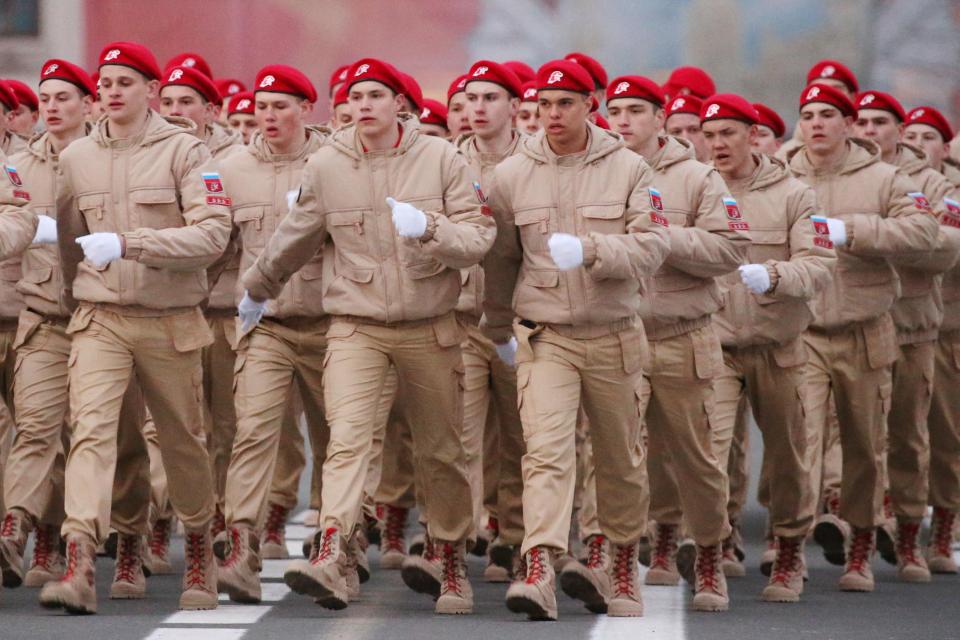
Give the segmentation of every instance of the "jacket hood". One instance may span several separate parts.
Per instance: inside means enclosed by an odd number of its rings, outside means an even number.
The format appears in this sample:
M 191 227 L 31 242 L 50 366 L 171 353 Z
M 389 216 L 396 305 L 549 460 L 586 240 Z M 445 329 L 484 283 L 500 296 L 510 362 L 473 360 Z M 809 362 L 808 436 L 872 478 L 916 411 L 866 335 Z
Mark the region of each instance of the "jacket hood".
M 215 155 L 223 149 L 236 144 L 242 144 L 242 136 L 236 131 L 229 129 L 217 123 L 207 126 L 207 130 L 206 143 L 212 155 Z
M 341 152 L 350 157 L 355 161 L 359 161 L 363 155 L 363 146 L 360 140 L 358 131 L 354 122 L 347 126 L 336 131 L 333 135 L 331 141 L 331 146 Z M 398 146 L 386 153 L 393 155 L 400 155 L 408 151 L 420 135 L 419 131 L 420 123 L 416 117 L 406 112 L 400 112 L 397 117 L 401 127 L 401 138 Z
M 585 164 L 598 160 L 620 149 L 625 147 L 622 137 L 617 133 L 603 129 L 588 121 L 588 141 L 586 153 L 583 160 Z M 520 150 L 537 162 L 545 164 L 556 164 L 558 157 L 552 150 L 547 142 L 545 129 L 541 129 L 534 135 L 525 137 L 521 142 Z
M 50 140 L 50 135 L 48 131 L 44 131 L 36 134 L 29 140 L 26 151 L 39 160 L 46 161 L 57 157 Z M 87 122 L 84 125 L 85 135 L 89 135 L 94 127 L 91 123 Z
M 148 112 L 147 121 L 141 132 L 135 135 L 131 141 L 132 145 L 148 146 L 176 135 L 187 133 L 193 136 L 196 131 L 196 125 L 193 121 L 186 118 L 175 116 L 162 116 L 151 108 Z M 96 122 L 89 136 L 93 141 L 102 146 L 109 146 L 112 141 L 108 134 L 108 117 L 105 113 Z
M 759 169 L 756 174 L 754 179 L 750 186 L 750 190 L 758 190 L 770 187 L 790 177 L 790 173 L 785 163 L 780 160 L 764 154 L 755 152 L 752 155 L 759 165 Z
M 847 141 L 847 149 L 839 163 L 839 168 L 835 171 L 840 174 L 850 174 L 876 163 L 881 162 L 880 148 L 875 142 L 860 138 L 850 137 Z M 787 162 L 791 171 L 797 175 L 805 175 L 831 172 L 831 169 L 815 169 L 803 151 L 807 145 L 801 145 L 787 154 Z
M 901 142 L 897 146 L 897 152 L 894 164 L 904 171 L 908 175 L 913 175 L 929 167 L 928 158 L 923 150 L 910 144 Z
M 656 170 L 663 170 L 673 165 L 686 160 L 695 159 L 695 153 L 692 145 L 689 141 L 671 136 L 660 136 L 659 139 L 661 145 L 658 151 L 650 158 L 646 159 L 652 168 Z
M 476 159 L 483 161 L 487 160 L 493 162 L 498 162 L 504 158 L 514 154 L 526 136 L 514 128 L 512 131 L 512 138 L 510 143 L 507 148 L 501 154 L 488 153 L 480 152 L 474 143 L 475 137 L 475 133 L 472 132 L 459 135 L 455 141 L 454 144 L 464 155 L 469 161 Z
M 293 160 L 305 157 L 311 154 L 323 145 L 329 138 L 331 131 L 328 127 L 318 125 L 309 125 L 305 127 L 307 134 L 307 140 L 297 151 L 291 154 L 274 154 L 259 131 L 254 133 L 247 148 L 259 161 L 268 162 Z

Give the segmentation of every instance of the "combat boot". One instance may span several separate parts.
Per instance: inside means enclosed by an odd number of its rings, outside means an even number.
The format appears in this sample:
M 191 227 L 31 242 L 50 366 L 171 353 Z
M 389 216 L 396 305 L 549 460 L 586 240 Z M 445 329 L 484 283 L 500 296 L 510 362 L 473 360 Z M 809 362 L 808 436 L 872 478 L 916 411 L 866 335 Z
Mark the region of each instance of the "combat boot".
M 707 546 L 697 545 L 696 550 L 695 573 L 695 594 L 693 599 L 692 606 L 695 611 L 714 612 L 725 611 L 729 608 L 729 600 L 726 581 L 721 565 L 722 561 L 722 544 Z
M 228 537 L 227 556 L 220 564 L 218 569 L 217 584 L 219 590 L 226 593 L 232 601 L 247 604 L 260 603 L 262 595 L 260 578 L 258 571 L 260 564 L 255 543 L 258 539 L 253 531 L 246 527 L 239 526 L 227 528 Z
M 137 534 L 128 534 L 118 533 L 114 576 L 110 592 L 110 599 L 143 599 L 146 594 L 146 579 L 143 572 L 142 555 L 142 537 Z
M 0 527 L 0 572 L 2 572 L 2 586 L 9 588 L 16 588 L 22 584 L 24 575 L 24 553 L 28 537 L 34 526 L 32 518 L 19 509 L 11 509 L 6 515 Z
M 737 554 L 737 549 L 732 536 L 724 540 L 722 547 L 723 551 L 722 562 L 722 569 L 725 576 L 729 578 L 734 577 L 744 577 L 746 574 L 746 569 Z
M 401 576 L 405 584 L 415 592 L 427 594 L 435 598 L 440 597 L 442 577 L 442 563 L 431 536 L 427 535 L 422 556 L 410 555 L 404 560 L 401 572 Z
M 260 551 L 263 559 L 289 559 L 289 553 L 286 546 L 285 533 L 285 527 L 289 511 L 286 507 L 273 503 L 269 503 L 265 525 L 260 537 Z
M 178 607 L 182 610 L 205 610 L 218 608 L 218 571 L 212 548 L 212 538 L 208 527 L 195 530 L 186 530 L 184 534 L 185 556 L 185 569 L 182 581 L 182 592 Z
M 364 527 L 361 526 L 356 529 L 347 546 L 347 554 L 351 562 L 355 566 L 358 577 L 361 584 L 366 583 L 371 578 L 370 567 L 367 551 L 369 544 Z
M 874 578 L 871 566 L 871 561 L 874 550 L 874 528 L 854 529 L 846 556 L 845 570 L 839 581 L 839 587 L 841 591 L 870 592 L 874 591 Z
M 473 610 L 473 595 L 472 588 L 467 578 L 467 572 L 465 543 L 444 542 L 435 544 L 435 549 L 440 561 L 442 577 L 440 593 L 435 606 L 435 613 L 440 614 L 455 615 L 470 614 Z
M 380 568 L 388 570 L 400 570 L 407 556 L 406 545 L 404 536 L 408 513 L 409 509 L 382 504 L 384 516 L 381 525 L 380 554 Z
M 95 584 L 96 545 L 92 539 L 82 534 L 69 534 L 67 538 L 67 569 L 62 579 L 48 583 L 41 589 L 39 600 L 43 607 L 53 609 L 63 608 L 70 614 L 92 614 L 97 612 L 97 602 Z
M 896 551 L 898 576 L 902 581 L 916 583 L 931 582 L 931 573 L 920 551 L 919 539 L 921 526 L 921 522 L 898 518 L 896 534 Z
M 676 564 L 678 525 L 664 524 L 658 523 L 656 527 L 654 546 L 651 557 L 650 566 L 645 578 L 645 584 L 653 586 L 674 586 L 679 584 L 680 576 Z
M 931 525 L 930 538 L 927 550 L 927 561 L 931 572 L 941 574 L 958 574 L 958 566 L 953 557 L 952 542 L 954 523 L 957 519 L 955 512 L 939 507 L 934 507 Z
M 602 535 L 591 535 L 586 542 L 587 555 L 584 561 L 569 563 L 559 575 L 560 588 L 570 597 L 582 601 L 589 612 L 599 614 L 607 613 L 608 607 L 612 592 L 611 585 L 611 565 L 608 540 Z
M 337 610 L 345 608 L 349 601 L 347 578 L 348 561 L 339 529 L 330 526 L 314 539 L 310 560 L 297 560 L 288 565 L 284 575 L 284 582 L 295 592 L 314 597 L 316 602 L 325 608 Z
M 556 597 L 555 576 L 551 554 L 545 547 L 534 547 L 524 555 L 524 578 L 511 584 L 506 595 L 506 604 L 509 610 L 515 613 L 525 613 L 530 620 L 556 620 L 558 615 Z
M 169 548 L 172 529 L 172 519 L 158 519 L 154 524 L 148 537 L 148 542 L 144 556 L 144 566 L 150 575 L 172 575 L 174 571 L 169 559 Z
M 840 517 L 840 496 L 836 493 L 831 493 L 826 496 L 826 513 L 821 514 L 817 519 L 813 532 L 814 541 L 822 547 L 824 556 L 829 563 L 837 565 L 845 565 L 845 550 L 851 535 L 851 526 Z
M 888 493 L 885 493 L 883 501 L 883 520 L 876 530 L 876 550 L 884 561 L 891 565 L 898 566 L 897 549 L 897 519 L 893 511 L 892 501 Z
M 776 544 L 776 555 L 772 565 L 770 578 L 761 595 L 761 599 L 767 602 L 798 602 L 803 590 L 803 536 L 797 537 L 778 537 Z
M 612 586 L 612 594 L 607 609 L 607 615 L 614 617 L 638 617 L 643 616 L 644 610 L 640 587 L 638 571 L 639 549 L 637 544 L 629 545 L 613 545 L 610 567 L 610 574 Z
M 499 537 L 492 542 L 488 550 L 488 563 L 484 571 L 484 578 L 487 582 L 494 583 L 507 583 L 511 581 L 513 577 L 513 568 L 515 551 L 515 547 L 506 543 Z
M 24 576 L 24 585 L 28 587 L 41 587 L 48 582 L 58 580 L 63 576 L 65 569 L 65 559 L 61 551 L 60 528 L 55 525 L 40 525 L 35 529 L 33 554 L 30 568 Z

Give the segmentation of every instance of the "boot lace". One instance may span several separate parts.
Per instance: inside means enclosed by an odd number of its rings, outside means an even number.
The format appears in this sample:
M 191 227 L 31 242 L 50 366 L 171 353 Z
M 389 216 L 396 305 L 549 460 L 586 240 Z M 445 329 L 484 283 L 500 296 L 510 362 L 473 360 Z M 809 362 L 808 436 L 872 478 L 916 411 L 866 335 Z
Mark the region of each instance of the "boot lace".
M 702 591 L 709 590 L 719 594 L 718 568 L 714 551 L 714 547 L 705 546 L 698 546 L 695 571 L 698 587 L 697 591 Z
M 137 536 L 133 535 L 121 534 L 119 536 L 115 572 L 115 581 L 132 583 L 135 582 L 137 570 L 139 563 L 139 541 Z
M 850 551 L 848 555 L 848 571 L 863 572 L 869 561 L 869 556 L 873 544 L 872 531 L 868 530 L 855 532 L 851 542 Z
M 776 559 L 772 570 L 771 583 L 779 583 L 787 585 L 799 569 L 800 557 L 800 543 L 792 540 L 780 539 Z
M 595 535 L 590 537 L 588 544 L 588 553 L 586 566 L 590 568 L 600 568 L 604 565 L 605 555 L 605 536 L 601 535 Z
M 317 565 L 331 557 L 338 530 L 334 527 L 330 527 L 325 530 L 320 538 L 319 542 L 315 541 L 316 555 L 311 560 L 311 564 Z
M 271 504 L 268 512 L 264 534 L 264 542 L 280 545 L 284 545 L 284 529 L 287 517 L 288 509 L 280 505 L 275 504 Z
M 543 578 L 545 570 L 546 554 L 540 547 L 535 547 L 527 553 L 526 570 L 527 575 L 526 578 L 526 584 L 535 584 Z
M 952 533 L 954 522 L 956 517 L 955 513 L 946 509 L 936 508 L 934 514 L 931 541 L 930 545 L 933 549 L 936 555 L 941 556 L 951 557 L 952 553 Z
M 442 554 L 444 581 L 444 591 L 448 593 L 454 593 L 462 598 L 462 584 L 460 578 L 460 560 L 452 545 L 449 542 L 443 545 Z
M 188 588 L 198 587 L 202 588 L 206 586 L 206 534 L 198 532 L 187 532 L 185 543 L 186 567 L 185 577 L 186 587 Z M 236 538 L 239 539 L 239 533 Z
M 898 528 L 897 543 L 896 552 L 899 559 L 905 564 L 920 564 L 917 555 L 918 546 L 917 541 L 920 531 L 920 523 L 909 523 L 905 522 L 900 524 Z
M 892 505 L 892 500 L 889 494 L 885 492 L 883 502 L 883 509 L 884 519 L 891 520 L 895 518 Z
M 438 558 L 437 553 L 436 546 L 433 540 L 428 533 L 425 537 L 424 549 L 423 554 L 423 558 L 429 561 L 433 561 Z
M 394 507 L 388 505 L 384 505 L 385 512 L 383 544 L 384 550 L 395 551 L 401 553 L 405 553 L 404 542 L 404 530 L 406 525 L 408 510 L 404 508 Z
M 655 569 L 669 570 L 670 566 L 670 559 L 677 553 L 677 547 L 675 535 L 675 529 L 673 525 L 657 525 L 656 542 L 650 568 Z
M 166 558 L 168 552 L 171 524 L 170 520 L 162 519 L 156 521 L 151 531 L 149 546 L 151 554 L 159 558 Z
M 69 541 L 67 547 L 67 567 L 61 582 L 68 582 L 72 580 L 76 572 L 79 561 L 79 544 L 75 541 Z
M 0 527 L 0 536 L 7 538 L 13 537 L 16 535 L 17 521 L 13 513 L 7 513 L 3 521 L 2 527 Z
M 613 568 L 614 586 L 614 591 L 615 595 L 622 595 L 630 597 L 634 597 L 634 579 L 637 562 L 637 549 L 636 545 L 631 545 L 627 546 L 618 546 L 614 558 Z
M 51 567 L 53 559 L 54 529 L 46 526 L 36 528 L 33 555 L 33 566 L 42 568 L 49 571 Z
M 225 516 L 222 511 L 218 507 L 214 515 L 214 518 L 211 527 L 211 536 L 215 537 L 226 530 Z

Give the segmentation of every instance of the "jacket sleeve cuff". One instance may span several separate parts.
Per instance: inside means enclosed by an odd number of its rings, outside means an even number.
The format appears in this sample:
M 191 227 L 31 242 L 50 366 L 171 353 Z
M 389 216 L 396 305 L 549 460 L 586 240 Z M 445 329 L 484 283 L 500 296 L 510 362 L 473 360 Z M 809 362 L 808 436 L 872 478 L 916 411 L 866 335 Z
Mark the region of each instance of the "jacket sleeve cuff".
M 775 264 L 768 263 L 764 265 L 768 273 L 771 284 L 769 288 L 765 293 L 769 295 L 775 292 L 780 281 L 780 276 Z
M 121 235 L 122 243 L 124 246 L 123 259 L 138 261 L 143 249 L 143 245 L 142 238 L 133 232 L 126 232 Z
M 596 262 L 597 256 L 597 247 L 596 242 L 593 238 L 587 237 L 581 237 L 580 239 L 582 244 L 583 256 L 583 265 L 586 267 L 590 267 Z
M 423 212 L 427 219 L 427 224 L 425 232 L 418 240 L 422 243 L 426 243 L 433 239 L 436 233 L 438 225 L 437 214 L 430 212 Z

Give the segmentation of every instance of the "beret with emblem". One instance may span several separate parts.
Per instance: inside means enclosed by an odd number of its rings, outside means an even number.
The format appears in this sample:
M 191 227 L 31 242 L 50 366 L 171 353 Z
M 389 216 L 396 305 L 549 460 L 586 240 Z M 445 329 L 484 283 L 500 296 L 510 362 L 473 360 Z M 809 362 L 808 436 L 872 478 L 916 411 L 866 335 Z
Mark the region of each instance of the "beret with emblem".
M 906 124 L 910 125 L 915 124 L 924 124 L 932 127 L 938 131 L 945 142 L 950 142 L 954 136 L 954 132 L 948 121 L 939 110 L 930 106 L 919 106 L 910 111 L 907 116 Z
M 663 92 L 670 97 L 691 94 L 702 99 L 709 97 L 716 92 L 715 83 L 706 71 L 698 67 L 684 66 L 673 70 L 667 81 L 663 86 Z
M 94 81 L 86 71 L 77 65 L 61 59 L 50 59 L 45 62 L 41 69 L 39 84 L 40 86 L 45 80 L 55 79 L 62 80 L 75 85 L 84 93 L 92 96 L 96 96 L 96 85 Z
M 348 88 L 354 84 L 365 81 L 376 81 L 388 87 L 397 94 L 406 94 L 407 88 L 402 77 L 396 69 L 390 64 L 374 58 L 363 58 L 353 63 L 350 67 L 347 80 Z
M 697 97 L 693 95 L 684 95 L 673 98 L 667 105 L 666 110 L 667 119 L 673 115 L 682 113 L 695 115 L 699 117 L 702 104 L 702 101 Z
M 513 97 L 521 97 L 522 93 L 522 83 L 515 73 L 505 66 L 495 62 L 486 60 L 481 60 L 474 63 L 468 71 L 466 84 L 476 81 L 482 81 L 494 83 L 504 88 Z
M 420 114 L 420 122 L 424 124 L 429 124 L 438 125 L 447 128 L 447 118 L 448 112 L 447 107 L 437 100 L 429 99 L 424 99 L 423 104 L 423 108 Z
M 565 59 L 580 65 L 587 71 L 593 80 L 594 86 L 593 90 L 602 90 L 608 85 L 608 76 L 604 67 L 596 59 L 581 52 L 572 52 L 563 57 Z
M 594 91 L 594 80 L 588 71 L 578 63 L 565 59 L 550 61 L 541 66 L 537 73 L 537 91 L 554 90 L 563 90 L 589 94 Z
M 230 97 L 227 108 L 228 115 L 240 113 L 254 115 L 255 101 L 253 92 L 244 91 L 237 93 Z
M 312 103 L 317 101 L 317 93 L 314 86 L 307 76 L 297 69 L 286 65 L 268 65 L 258 72 L 254 86 L 254 92 L 268 92 L 289 94 L 303 98 Z
M 247 91 L 246 85 L 242 82 L 233 78 L 223 78 L 214 80 L 214 83 L 220 93 L 221 97 L 225 99 L 238 93 Z
M 465 92 L 465 87 L 468 77 L 466 74 L 459 76 L 450 83 L 447 93 L 447 100 L 448 104 L 455 94 Z
M 899 101 L 891 95 L 883 92 L 875 91 L 867 91 L 857 95 L 856 104 L 858 109 L 871 109 L 887 111 L 895 116 L 901 122 L 906 121 L 906 113 Z
M 841 91 L 829 85 L 818 83 L 814 83 L 802 91 L 800 98 L 800 110 L 808 104 L 815 103 L 822 103 L 827 104 L 836 108 L 845 116 L 856 118 L 857 111 L 852 101 Z
M 536 77 L 536 73 L 534 69 L 524 62 L 514 60 L 502 63 L 505 67 L 512 71 L 522 83 L 534 81 Z
M 524 102 L 538 102 L 537 93 L 537 84 L 535 80 L 524 83 L 522 87 L 522 93 L 521 100 Z
M 206 102 L 219 103 L 221 99 L 221 94 L 211 79 L 195 67 L 176 66 L 167 69 L 161 86 L 184 86 L 192 89 L 201 95 Z
M 213 80 L 213 76 L 211 68 L 207 61 L 199 54 L 186 52 L 179 54 L 168 60 L 164 68 L 166 70 L 176 66 L 193 68 L 203 74 L 209 79 Z
M 135 70 L 151 80 L 161 80 L 162 74 L 153 53 L 145 46 L 138 43 L 126 41 L 118 41 L 107 45 L 102 50 L 98 59 L 98 68 L 109 65 L 115 65 L 124 66 Z
M 842 63 L 835 60 L 826 59 L 818 62 L 810 69 L 807 75 L 807 85 L 815 83 L 821 79 L 834 79 L 842 82 L 847 86 L 851 93 L 857 93 L 859 89 L 858 83 L 856 77 L 852 71 Z
M 350 65 L 343 65 L 334 70 L 330 77 L 328 85 L 329 91 L 332 93 L 335 86 L 346 81 L 348 70 L 349 72 Z
M 716 94 L 703 101 L 700 113 L 701 122 L 725 119 L 737 120 L 749 124 L 756 124 L 758 120 L 758 114 L 752 104 L 744 98 L 735 94 Z
M 762 103 L 752 103 L 758 115 L 757 125 L 765 126 L 772 130 L 776 138 L 782 138 L 786 132 L 786 127 L 784 122 L 777 112 L 770 107 Z
M 32 111 L 37 111 L 39 106 L 39 101 L 37 96 L 29 86 L 19 80 L 11 79 L 6 79 L 7 83 L 16 95 L 20 104 L 25 105 Z
M 0 79 L 0 102 L 6 109 L 11 111 L 19 107 L 19 101 L 15 93 L 6 81 Z
M 659 85 L 644 76 L 621 76 L 613 80 L 606 89 L 606 100 L 608 104 L 613 100 L 625 98 L 636 98 L 645 100 L 652 103 L 658 107 L 662 107 L 665 101 L 663 93 Z

